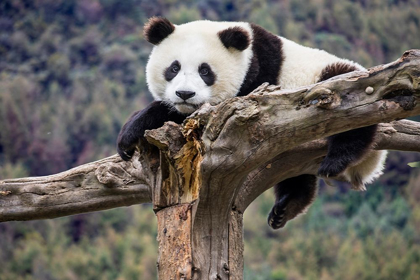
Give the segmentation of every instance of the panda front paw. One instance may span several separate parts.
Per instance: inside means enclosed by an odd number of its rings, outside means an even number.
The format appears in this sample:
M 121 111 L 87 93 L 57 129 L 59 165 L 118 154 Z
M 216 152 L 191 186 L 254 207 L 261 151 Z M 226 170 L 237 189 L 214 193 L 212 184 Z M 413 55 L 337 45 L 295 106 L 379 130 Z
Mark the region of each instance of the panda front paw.
M 126 150 L 122 149 L 119 145 L 117 147 L 117 151 L 120 156 L 124 161 L 130 161 L 135 151 L 135 149 L 128 149 Z
M 322 177 L 328 178 L 329 177 L 336 177 L 342 173 L 346 169 L 348 164 L 347 164 L 342 161 L 335 159 L 331 159 L 327 157 L 322 161 L 322 162 L 320 167 L 318 171 L 318 175 Z
M 134 153 L 137 145 L 141 142 L 140 139 L 131 133 L 130 134 L 130 130 L 125 130 L 123 129 L 120 133 L 118 137 L 117 144 L 117 151 L 120 156 L 124 161 L 130 161 Z
M 286 218 L 286 214 L 288 202 L 288 199 L 289 195 L 285 195 L 280 200 L 276 202 L 268 216 L 268 224 L 271 228 L 276 229 L 278 229 L 284 227 L 288 219 Z

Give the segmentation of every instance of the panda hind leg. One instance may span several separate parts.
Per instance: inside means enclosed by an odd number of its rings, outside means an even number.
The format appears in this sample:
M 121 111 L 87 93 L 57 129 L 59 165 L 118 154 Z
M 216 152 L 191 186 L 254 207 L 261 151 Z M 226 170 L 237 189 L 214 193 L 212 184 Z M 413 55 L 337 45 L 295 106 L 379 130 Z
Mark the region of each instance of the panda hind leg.
M 373 126 L 363 127 L 328 137 L 328 151 L 326 156 L 322 162 L 317 174 L 326 178 L 330 177 L 335 177 L 344 172 L 347 167 L 357 164 L 367 153 L 370 149 L 374 141 L 374 137 L 377 129 L 377 125 L 371 125 Z
M 317 185 L 317 180 L 316 176 L 306 174 L 287 179 L 279 183 L 274 187 L 276 199 L 275 203 L 268 217 L 268 225 L 274 229 L 278 229 L 284 227 L 285 223 L 298 215 L 306 212 L 312 202 L 313 202 L 316 195 Z

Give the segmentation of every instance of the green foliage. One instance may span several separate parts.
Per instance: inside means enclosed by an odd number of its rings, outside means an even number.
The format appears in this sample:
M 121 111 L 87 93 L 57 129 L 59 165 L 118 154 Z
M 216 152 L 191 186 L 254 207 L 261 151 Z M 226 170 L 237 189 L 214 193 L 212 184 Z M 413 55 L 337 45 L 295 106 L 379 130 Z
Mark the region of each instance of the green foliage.
M 24 166 L 24 165 L 20 163 L 15 164 L 9 163 L 3 164 L 5 165 L 0 166 L 0 179 L 11 178 L 17 178 L 26 177 L 28 176 L 28 172 Z
M 272 194 L 267 191 L 252 204 L 245 214 L 245 238 L 246 248 L 245 253 L 246 273 L 247 279 L 417 279 L 415 275 L 418 269 L 415 263 L 419 261 L 420 246 L 417 241 L 420 231 L 420 213 L 418 205 L 420 191 L 419 174 L 412 174 L 408 191 L 410 200 L 401 195 L 393 197 L 390 192 L 380 186 L 371 186 L 366 193 L 344 191 L 339 189 L 332 189 L 327 193 L 323 189 L 307 214 L 288 223 L 285 228 L 279 231 L 271 231 L 265 224 L 267 204 L 272 201 Z M 356 204 L 354 210 L 348 211 L 336 206 L 347 202 L 348 206 L 352 201 Z M 414 207 L 409 204 L 412 199 Z M 354 198 L 359 195 L 360 201 Z M 412 198 L 412 192 L 416 197 Z
M 142 26 L 149 16 L 164 15 L 177 24 L 198 19 L 252 21 L 275 33 L 311 47 L 316 47 L 359 62 L 367 67 L 392 61 L 408 49 L 420 47 L 420 3 L 415 0 L 366 1 L 296 0 L 286 1 L 238 0 L 186 1 L 94 0 L 90 1 L 76 0 L 2 0 L 0 6 L 0 179 L 51 174 L 116 153 L 115 142 L 119 129 L 131 113 L 144 107 L 151 99 L 145 80 L 145 66 L 152 46 L 142 38 Z M 292 221 L 281 231 L 272 231 L 265 221 L 274 199 L 270 190 L 251 205 L 245 214 L 245 279 L 358 279 L 419 279 L 420 271 L 420 205 L 420 178 L 417 168 L 410 168 L 407 163 L 420 161 L 417 154 L 393 152 L 388 156 L 386 173 L 364 193 L 350 192 L 347 186 L 340 185 L 335 188 L 321 186 L 318 198 L 306 214 Z M 151 206 L 137 206 L 44 221 L 0 223 L 0 279 L 156 279 L 156 222 Z
M 168 16 L 172 21 L 172 22 L 176 24 L 180 24 L 196 20 L 200 20 L 201 18 L 200 12 L 194 7 L 195 8 L 189 7 L 185 5 L 181 5 L 180 7 L 170 9 Z
M 420 162 L 412 162 L 407 164 L 410 166 L 411 167 L 420 167 Z
M 0 232 L 2 236 L 0 243 L 2 250 L 0 257 L 2 264 L 2 279 L 73 279 L 157 279 L 155 266 L 157 255 L 156 240 L 155 242 L 156 230 L 149 230 L 156 227 L 154 215 L 149 206 L 137 206 L 126 209 L 118 209 L 85 215 L 81 215 L 60 219 L 56 221 L 28 222 L 24 225 L 18 226 L 22 223 L 10 223 L 0 226 Z M 65 228 L 74 230 L 66 233 Z M 37 231 L 42 225 L 42 231 Z M 148 229 L 143 229 L 146 224 Z M 79 234 L 79 238 L 74 239 Z

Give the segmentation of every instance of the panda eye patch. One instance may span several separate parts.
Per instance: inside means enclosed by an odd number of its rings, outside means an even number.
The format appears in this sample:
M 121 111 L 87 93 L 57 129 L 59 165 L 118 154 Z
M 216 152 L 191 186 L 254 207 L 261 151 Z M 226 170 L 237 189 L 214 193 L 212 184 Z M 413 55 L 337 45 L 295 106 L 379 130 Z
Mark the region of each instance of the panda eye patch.
M 179 72 L 181 68 L 181 66 L 180 64 L 176 59 L 169 67 L 165 69 L 164 76 L 167 82 L 171 81 L 174 77 L 175 78 Z
M 199 66 L 198 71 L 200 76 L 207 86 L 210 86 L 214 84 L 216 79 L 216 75 L 212 70 L 210 66 L 206 63 L 203 63 Z

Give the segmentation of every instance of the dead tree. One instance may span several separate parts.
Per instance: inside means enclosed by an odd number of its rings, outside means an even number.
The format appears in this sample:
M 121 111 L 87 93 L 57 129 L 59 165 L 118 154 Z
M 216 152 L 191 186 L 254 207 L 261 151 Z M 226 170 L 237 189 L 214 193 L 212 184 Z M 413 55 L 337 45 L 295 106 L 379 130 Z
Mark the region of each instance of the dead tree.
M 420 123 L 400 119 L 420 114 L 420 50 L 408 51 L 396 62 L 370 69 L 366 72 L 355 72 L 339 76 L 323 82 L 291 91 L 283 91 L 274 86 L 263 85 L 249 96 L 228 100 L 216 106 L 204 106 L 196 112 L 181 126 L 169 122 L 159 129 L 146 132 L 150 145 L 143 147 L 130 162 L 124 162 L 117 155 L 50 176 L 6 180 L 0 181 L 0 221 L 45 219 L 148 202 L 153 202 L 158 222 L 159 259 L 158 264 L 159 279 L 242 279 L 243 269 L 243 231 L 242 216 L 248 205 L 263 192 L 279 181 L 302 174 L 316 174 L 319 165 L 327 151 L 325 137 L 360 127 L 381 123 L 376 139 L 376 149 L 382 149 L 420 152 Z

